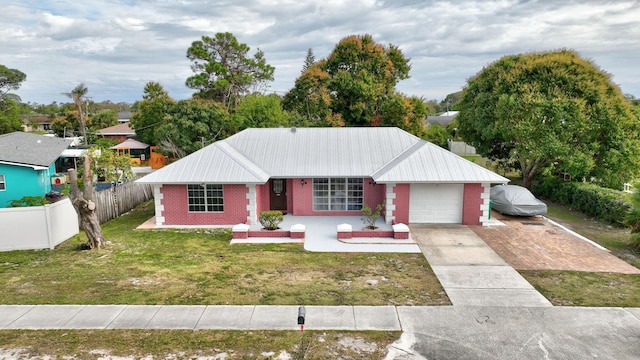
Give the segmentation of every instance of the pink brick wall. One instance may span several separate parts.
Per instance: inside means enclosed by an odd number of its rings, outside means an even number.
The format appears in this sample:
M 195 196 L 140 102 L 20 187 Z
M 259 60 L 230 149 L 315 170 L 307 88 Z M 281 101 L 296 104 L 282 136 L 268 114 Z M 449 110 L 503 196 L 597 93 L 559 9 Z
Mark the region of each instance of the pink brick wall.
M 248 236 L 249 238 L 253 237 L 266 238 L 278 238 L 291 237 L 291 235 L 290 231 L 286 230 L 249 230 L 248 232 Z
M 410 192 L 410 184 L 396 184 L 394 190 L 396 197 L 394 203 L 396 205 L 395 209 L 393 213 L 394 217 L 394 223 L 400 223 L 409 224 L 409 214 Z
M 287 212 L 290 212 L 293 207 L 294 201 L 294 197 L 293 190 L 296 183 L 300 187 L 300 183 L 299 179 L 287 179 L 286 185 L 287 205 Z
M 288 190 L 288 195 L 290 195 L 288 199 L 292 202 L 290 208 L 292 211 L 293 215 L 311 215 L 310 210 L 312 207 L 312 178 L 304 178 L 304 179 L 294 179 L 291 184 L 291 186 Z M 305 185 L 301 184 L 301 180 L 305 181 Z
M 165 217 L 165 225 L 232 225 L 242 223 L 246 223 L 248 214 L 247 207 L 248 201 L 246 197 L 247 189 L 246 185 L 224 185 L 223 189 L 224 203 L 224 212 L 188 212 L 187 185 L 175 185 L 165 184 L 161 189 L 163 196 L 162 204 L 164 205 L 164 210 L 162 215 Z
M 266 184 L 260 185 L 256 185 L 256 203 L 257 215 L 259 216 L 260 212 L 270 210 L 270 184 L 268 181 Z
M 393 230 L 354 230 L 352 233 L 352 237 L 357 238 L 393 238 L 394 234 Z
M 482 189 L 483 191 L 481 184 L 477 183 L 470 183 L 464 185 L 463 204 L 463 214 L 462 223 L 465 225 L 481 225 L 480 218 L 482 214 L 481 206 L 483 201 L 481 197 Z

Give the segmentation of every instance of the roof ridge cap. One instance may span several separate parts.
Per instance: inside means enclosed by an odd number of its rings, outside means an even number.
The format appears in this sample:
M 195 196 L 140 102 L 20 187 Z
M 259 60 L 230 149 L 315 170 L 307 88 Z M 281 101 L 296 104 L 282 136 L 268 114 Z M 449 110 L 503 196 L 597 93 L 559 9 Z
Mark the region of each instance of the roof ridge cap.
M 261 167 L 256 164 L 251 160 L 245 156 L 231 145 L 225 141 L 227 139 L 215 142 L 211 145 L 215 146 L 237 163 L 243 168 L 259 179 L 264 179 L 265 182 L 270 178 L 270 174 L 269 174 Z M 254 166 L 247 166 L 248 162 L 249 163 Z
M 409 147 L 404 151 L 390 161 L 374 172 L 371 176 L 374 181 L 385 174 L 418 150 L 427 144 L 428 142 L 424 140 L 418 138 L 418 141 Z

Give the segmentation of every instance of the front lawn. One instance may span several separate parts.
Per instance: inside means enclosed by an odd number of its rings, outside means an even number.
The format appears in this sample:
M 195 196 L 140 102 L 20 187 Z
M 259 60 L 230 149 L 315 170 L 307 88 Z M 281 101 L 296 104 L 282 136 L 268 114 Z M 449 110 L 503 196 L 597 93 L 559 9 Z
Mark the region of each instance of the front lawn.
M 87 240 L 82 233 L 62 244 L 52 251 L 17 251 L 0 253 L 0 304 L 190 304 L 333 305 L 436 305 L 449 304 L 448 298 L 422 254 L 334 253 L 310 253 L 298 244 L 228 245 L 232 234 L 227 230 L 167 230 L 145 231 L 134 229 L 153 215 L 153 203 L 148 201 L 126 215 L 103 225 L 105 238 L 112 243 L 101 250 L 79 251 L 76 247 Z M 366 280 L 377 280 L 377 285 L 369 285 Z
M 554 305 L 561 306 L 621 307 L 640 307 L 640 275 L 602 273 L 567 271 L 519 271 L 529 282 Z
M 373 331 L 363 332 L 308 331 L 304 335 L 303 339 L 298 331 L 266 331 L 152 330 L 44 330 L 40 331 L 24 330 L 0 331 L 0 359 L 174 359 L 302 359 L 301 346 L 304 350 L 304 359 L 350 359 L 375 360 L 383 358 L 387 352 L 387 347 L 399 337 L 399 332 Z

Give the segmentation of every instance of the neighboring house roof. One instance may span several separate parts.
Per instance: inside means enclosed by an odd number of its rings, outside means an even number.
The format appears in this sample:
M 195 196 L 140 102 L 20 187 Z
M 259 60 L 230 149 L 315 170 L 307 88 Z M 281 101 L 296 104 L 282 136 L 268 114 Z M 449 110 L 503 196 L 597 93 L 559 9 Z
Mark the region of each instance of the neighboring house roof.
M 121 135 L 128 136 L 135 135 L 135 131 L 130 128 L 129 123 L 120 123 L 120 124 L 102 129 L 97 131 L 97 135 L 108 136 L 123 136 Z
M 128 111 L 120 111 L 122 112 L 118 112 L 117 115 L 120 123 L 121 122 L 128 122 L 130 119 L 132 115 L 132 112 Z
M 371 127 L 367 128 L 290 128 L 247 129 L 228 138 L 214 143 L 178 161 L 148 175 L 138 181 L 144 183 L 264 183 L 270 178 L 341 177 L 371 177 L 378 182 L 474 182 L 507 183 L 507 179 L 428 142 L 420 139 L 398 128 Z
M 52 122 L 52 120 L 50 117 L 46 116 L 30 116 L 23 118 L 23 123 L 35 122 L 41 124 L 47 124 Z
M 151 146 L 149 145 L 134 139 L 128 139 L 123 142 L 119 144 L 112 147 L 110 148 L 115 150 L 120 149 L 145 149 Z
M 437 124 L 445 128 L 454 121 L 459 112 L 457 111 L 447 111 L 447 112 L 440 114 L 436 116 L 428 116 L 425 122 L 425 124 L 433 125 Z
M 0 162 L 11 163 L 18 165 L 36 167 L 49 167 L 62 153 L 71 143 L 70 140 L 54 137 L 50 137 L 22 132 L 14 132 L 8 134 L 0 135 Z

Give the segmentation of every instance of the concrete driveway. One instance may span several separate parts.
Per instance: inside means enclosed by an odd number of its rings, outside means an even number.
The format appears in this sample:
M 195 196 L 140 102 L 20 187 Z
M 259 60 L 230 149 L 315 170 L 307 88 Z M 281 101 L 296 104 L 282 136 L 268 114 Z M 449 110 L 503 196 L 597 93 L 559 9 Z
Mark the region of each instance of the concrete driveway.
M 416 224 L 410 226 L 412 236 L 419 246 L 454 306 L 522 306 L 535 307 L 539 306 L 548 307 L 552 304 L 538 292 L 516 271 L 497 254 L 467 226 L 457 225 L 424 225 Z

